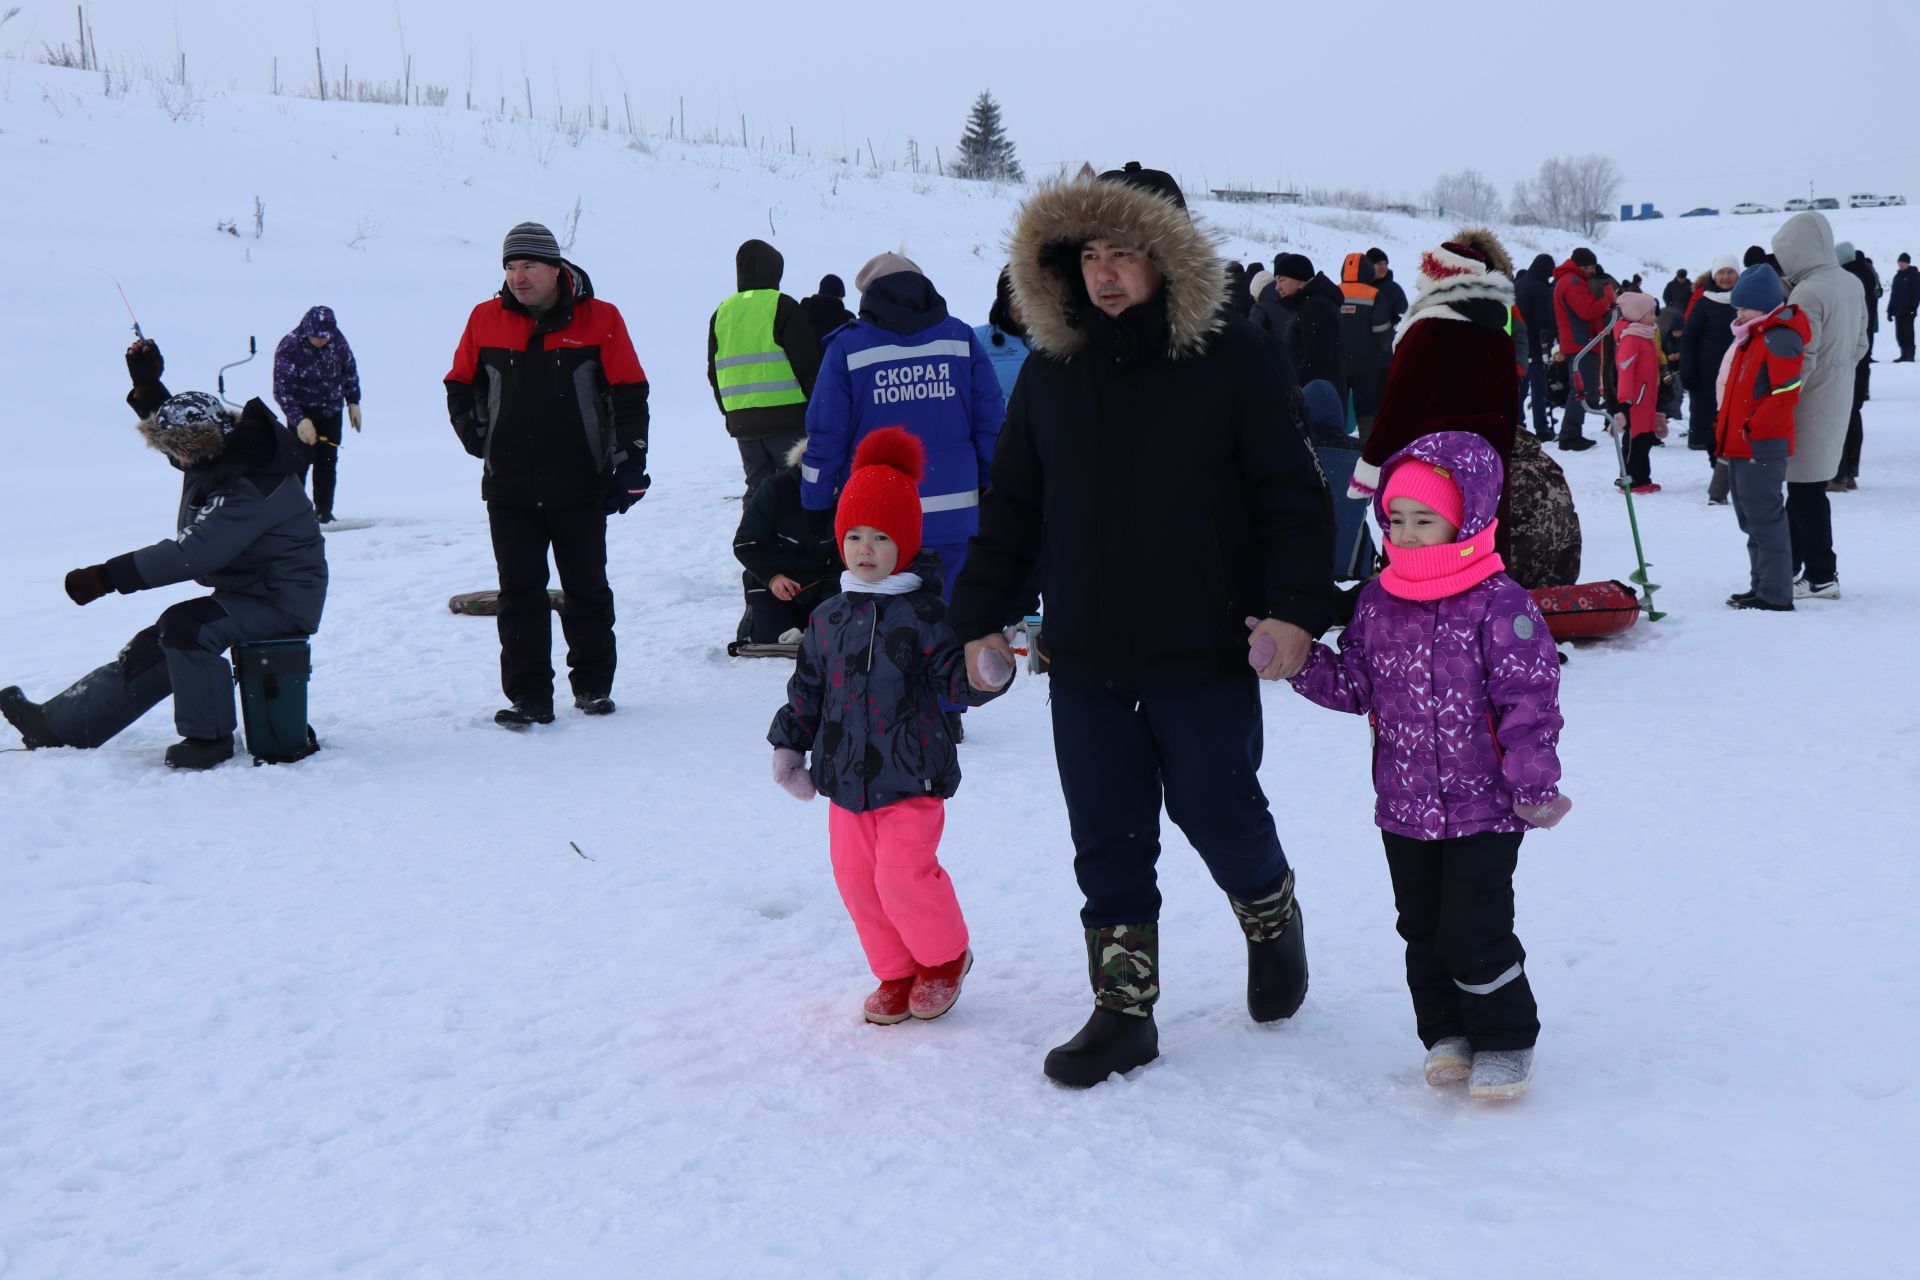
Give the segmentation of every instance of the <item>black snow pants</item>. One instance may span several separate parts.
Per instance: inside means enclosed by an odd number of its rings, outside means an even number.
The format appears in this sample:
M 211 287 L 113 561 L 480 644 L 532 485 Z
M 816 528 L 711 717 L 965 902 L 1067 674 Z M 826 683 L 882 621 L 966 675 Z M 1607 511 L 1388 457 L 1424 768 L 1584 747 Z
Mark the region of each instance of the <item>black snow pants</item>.
M 1524 968 L 1525 953 L 1514 932 L 1513 877 L 1523 833 L 1488 833 L 1437 840 L 1420 840 L 1382 831 L 1398 914 L 1397 930 L 1406 943 L 1405 962 L 1418 1033 L 1425 1047 L 1451 1036 L 1466 1036 L 1476 1050 L 1531 1048 L 1539 1031 L 1537 1009 Z
M 500 588 L 497 624 L 501 648 L 501 687 L 510 703 L 549 707 L 553 701 L 551 608 L 548 596 L 548 556 L 550 548 L 567 604 L 562 619 L 571 687 L 575 695 L 604 695 L 611 692 L 616 664 L 614 600 L 606 572 L 606 515 L 599 509 L 516 505 L 496 501 L 487 504 Z

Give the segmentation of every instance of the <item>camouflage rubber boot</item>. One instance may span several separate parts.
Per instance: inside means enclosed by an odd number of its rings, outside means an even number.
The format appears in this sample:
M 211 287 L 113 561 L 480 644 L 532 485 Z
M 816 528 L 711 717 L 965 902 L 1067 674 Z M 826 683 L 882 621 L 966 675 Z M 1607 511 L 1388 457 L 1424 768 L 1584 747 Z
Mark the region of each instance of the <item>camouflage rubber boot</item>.
M 1291 1017 L 1300 1008 L 1309 985 L 1301 909 L 1294 896 L 1294 873 L 1289 869 L 1277 891 L 1252 902 L 1228 899 L 1247 939 L 1248 955 L 1247 1006 L 1255 1022 L 1273 1022 Z
M 1117 1072 L 1122 1074 L 1157 1058 L 1157 1031 L 1151 1009 L 1159 994 L 1157 923 L 1147 922 L 1085 930 L 1090 979 L 1097 1004 L 1090 1018 L 1073 1038 L 1049 1052 L 1042 1069 L 1051 1080 L 1073 1087 L 1091 1087 Z

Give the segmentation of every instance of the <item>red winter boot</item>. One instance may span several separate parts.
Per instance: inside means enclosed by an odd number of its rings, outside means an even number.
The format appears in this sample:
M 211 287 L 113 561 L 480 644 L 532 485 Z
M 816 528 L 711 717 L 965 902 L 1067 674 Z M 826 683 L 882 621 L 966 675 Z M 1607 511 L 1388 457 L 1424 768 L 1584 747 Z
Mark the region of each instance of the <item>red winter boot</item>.
M 916 981 L 915 977 L 882 980 L 877 989 L 866 998 L 863 1007 L 863 1016 L 867 1022 L 882 1025 L 892 1025 L 906 1020 L 910 1015 L 910 996 Z
M 971 967 L 973 958 L 970 948 L 957 959 L 941 966 L 920 968 L 914 980 L 909 1000 L 910 1013 L 915 1019 L 930 1020 L 939 1017 L 948 1011 L 958 998 L 964 977 Z

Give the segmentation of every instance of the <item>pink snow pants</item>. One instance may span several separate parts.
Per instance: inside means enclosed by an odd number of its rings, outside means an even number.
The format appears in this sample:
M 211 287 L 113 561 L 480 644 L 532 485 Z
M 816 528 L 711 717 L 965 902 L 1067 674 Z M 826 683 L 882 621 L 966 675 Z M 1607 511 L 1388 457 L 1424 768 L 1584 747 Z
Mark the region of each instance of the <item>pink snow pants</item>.
M 937 850 L 944 826 L 944 801 L 933 797 L 902 800 L 859 815 L 831 804 L 829 820 L 831 859 L 837 886 L 854 923 L 873 974 L 882 981 L 913 976 L 917 967 L 934 967 L 957 960 L 968 947 L 968 931 L 951 881 L 937 859 Z

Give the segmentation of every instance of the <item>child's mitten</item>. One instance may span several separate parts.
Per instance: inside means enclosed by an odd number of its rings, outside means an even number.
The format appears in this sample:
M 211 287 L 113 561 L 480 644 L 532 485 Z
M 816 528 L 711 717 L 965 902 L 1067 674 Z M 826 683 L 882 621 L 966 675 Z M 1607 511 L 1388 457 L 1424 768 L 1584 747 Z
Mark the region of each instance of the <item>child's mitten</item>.
M 773 781 L 797 800 L 809 801 L 816 797 L 817 791 L 805 768 L 802 754 L 790 748 L 776 747 L 773 753 Z
M 1248 658 L 1249 665 L 1256 671 L 1264 670 L 1274 661 L 1277 651 L 1277 646 L 1271 635 L 1260 634 L 1251 637 Z M 1250 628 L 1258 625 L 1258 619 L 1249 617 L 1245 622 Z
M 1547 829 L 1556 826 L 1571 808 L 1572 804 L 1571 798 L 1561 793 L 1551 801 L 1537 805 L 1525 805 L 1516 798 L 1512 806 L 1516 815 L 1533 827 Z
M 1669 435 L 1668 415 L 1661 413 L 1655 416 L 1655 432 L 1656 438 L 1663 440 L 1667 439 Z

